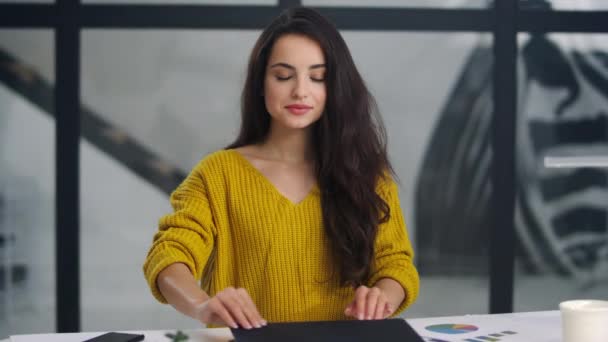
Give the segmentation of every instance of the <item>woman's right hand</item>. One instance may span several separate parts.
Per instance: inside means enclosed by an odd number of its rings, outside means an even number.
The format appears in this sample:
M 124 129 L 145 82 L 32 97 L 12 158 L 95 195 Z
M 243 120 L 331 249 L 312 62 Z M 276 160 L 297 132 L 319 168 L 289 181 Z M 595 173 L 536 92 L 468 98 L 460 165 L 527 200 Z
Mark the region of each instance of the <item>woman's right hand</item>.
M 246 329 L 259 328 L 268 324 L 261 316 L 247 291 L 242 288 L 236 289 L 232 287 L 228 287 L 196 306 L 195 311 L 195 317 L 205 324 L 216 324 L 229 326 L 235 328 L 241 327 Z

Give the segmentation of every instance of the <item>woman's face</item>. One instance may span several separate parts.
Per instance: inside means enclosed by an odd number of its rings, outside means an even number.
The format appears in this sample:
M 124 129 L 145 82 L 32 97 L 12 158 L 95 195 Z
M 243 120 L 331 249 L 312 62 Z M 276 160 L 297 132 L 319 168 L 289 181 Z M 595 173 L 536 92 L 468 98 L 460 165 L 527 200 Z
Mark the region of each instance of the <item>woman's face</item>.
M 326 69 L 323 51 L 317 42 L 303 35 L 288 34 L 279 38 L 272 48 L 268 61 L 264 83 L 264 95 L 266 107 L 272 118 L 272 124 L 274 128 L 289 129 L 300 129 L 307 128 L 321 117 L 325 106 L 326 96 L 325 73 Z

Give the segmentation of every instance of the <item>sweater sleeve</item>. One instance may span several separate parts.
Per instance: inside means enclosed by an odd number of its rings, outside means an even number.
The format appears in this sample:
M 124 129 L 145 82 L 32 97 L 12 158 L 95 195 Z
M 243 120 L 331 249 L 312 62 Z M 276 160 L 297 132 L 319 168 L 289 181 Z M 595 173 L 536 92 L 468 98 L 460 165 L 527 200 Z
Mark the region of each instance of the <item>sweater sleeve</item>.
M 174 263 L 183 263 L 188 267 L 196 279 L 200 279 L 214 246 L 214 240 L 216 233 L 204 178 L 199 164 L 177 188 L 171 195 L 170 202 L 174 210 L 172 214 L 166 215 L 159 220 L 159 227 L 148 253 L 143 266 L 144 274 L 154 297 L 162 303 L 168 303 L 159 289 L 156 282 L 158 274 L 165 268 Z
M 390 209 L 390 218 L 379 226 L 375 246 L 375 256 L 373 264 L 372 271 L 368 286 L 372 286 L 379 280 L 383 278 L 391 278 L 398 282 L 403 288 L 405 292 L 405 298 L 393 315 L 397 315 L 414 302 L 418 295 L 419 289 L 419 275 L 413 263 L 413 249 L 408 236 L 398 196 L 398 188 L 396 183 L 391 179 L 381 181 L 384 183 L 379 186 L 379 193 L 387 203 Z

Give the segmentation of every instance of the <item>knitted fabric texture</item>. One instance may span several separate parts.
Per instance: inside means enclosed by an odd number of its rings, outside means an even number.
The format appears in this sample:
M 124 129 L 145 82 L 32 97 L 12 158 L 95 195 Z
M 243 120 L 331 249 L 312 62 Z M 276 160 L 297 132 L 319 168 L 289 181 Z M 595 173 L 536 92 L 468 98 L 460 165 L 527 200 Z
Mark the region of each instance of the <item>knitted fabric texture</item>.
M 196 279 L 202 281 L 201 285 L 211 296 L 229 286 L 247 289 L 263 318 L 271 322 L 335 320 L 348 319 L 343 312 L 354 296 L 354 288 L 341 286 L 337 279 L 337 272 L 324 229 L 319 188 L 315 186 L 301 202 L 295 204 L 282 195 L 267 178 L 236 150 L 221 150 L 204 158 L 172 194 L 170 200 L 175 212 L 161 218 L 143 268 L 144 273 L 154 297 L 162 303 L 167 303 L 156 283 L 157 276 L 165 267 L 178 262 L 187 265 Z M 379 226 L 375 246 L 375 256 L 367 286 L 372 286 L 380 279 L 389 277 L 397 281 L 405 289 L 406 297 L 394 315 L 402 311 L 412 303 L 418 295 L 419 277 L 413 262 L 413 251 L 407 233 L 399 202 L 397 185 L 391 179 L 380 182 L 377 192 L 390 206 L 390 219 Z

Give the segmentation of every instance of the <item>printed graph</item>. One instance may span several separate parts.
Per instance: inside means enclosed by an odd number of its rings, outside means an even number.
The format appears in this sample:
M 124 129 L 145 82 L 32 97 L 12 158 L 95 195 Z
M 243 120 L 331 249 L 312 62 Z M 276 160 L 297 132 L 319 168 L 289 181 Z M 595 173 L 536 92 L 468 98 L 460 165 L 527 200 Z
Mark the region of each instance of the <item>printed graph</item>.
M 503 337 L 516 334 L 516 332 L 510 331 L 502 331 L 504 332 L 490 334 L 483 336 L 478 336 L 474 338 L 468 338 L 463 340 L 463 341 L 468 342 L 495 342 L 502 341 Z
M 478 330 L 478 327 L 472 325 L 458 324 L 440 324 L 436 325 L 427 326 L 425 329 L 429 331 L 437 333 L 450 334 L 461 334 L 470 333 Z
M 451 323 L 449 324 L 442 324 L 430 325 L 424 328 L 428 331 L 435 333 L 452 335 L 467 334 L 472 335 L 471 333 L 478 331 L 479 327 L 473 325 L 463 324 L 455 324 Z M 499 332 L 470 337 L 463 338 L 462 340 L 458 339 L 458 341 L 469 342 L 497 342 L 502 341 L 506 342 L 509 340 L 504 338 L 518 333 L 517 332 L 507 330 Z M 457 341 L 450 339 L 449 341 L 438 338 L 424 336 L 423 338 L 425 342 L 444 342 Z

